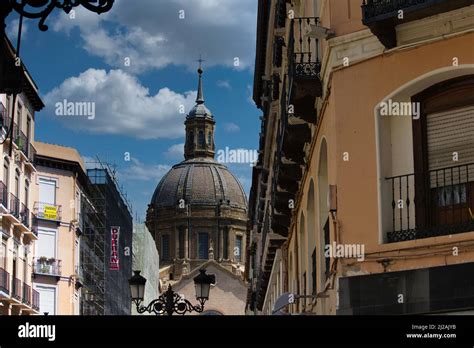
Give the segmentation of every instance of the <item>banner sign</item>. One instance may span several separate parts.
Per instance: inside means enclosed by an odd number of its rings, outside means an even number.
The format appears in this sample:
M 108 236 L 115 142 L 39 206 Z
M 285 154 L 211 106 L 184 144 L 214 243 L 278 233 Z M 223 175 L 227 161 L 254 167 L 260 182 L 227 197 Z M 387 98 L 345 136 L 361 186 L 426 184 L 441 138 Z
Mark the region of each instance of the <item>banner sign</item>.
M 111 254 L 109 270 L 118 270 L 120 269 L 119 262 L 119 239 L 120 227 L 111 227 Z
M 45 205 L 44 208 L 43 215 L 45 219 L 53 220 L 57 220 L 58 218 L 58 208 L 57 206 L 53 206 Z

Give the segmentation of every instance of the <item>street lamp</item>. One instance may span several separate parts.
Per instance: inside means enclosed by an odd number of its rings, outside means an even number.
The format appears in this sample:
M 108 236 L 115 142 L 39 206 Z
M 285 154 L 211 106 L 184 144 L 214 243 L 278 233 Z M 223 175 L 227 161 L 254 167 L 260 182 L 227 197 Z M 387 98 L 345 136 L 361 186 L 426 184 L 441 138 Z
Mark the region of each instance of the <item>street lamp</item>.
M 178 294 L 173 291 L 171 285 L 169 285 L 167 291 L 158 298 L 153 300 L 146 306 L 142 305 L 141 303 L 144 299 L 144 294 L 146 279 L 140 275 L 140 271 L 134 271 L 134 275 L 129 281 L 131 292 L 132 302 L 135 303 L 136 307 L 138 313 L 142 314 L 146 312 L 158 315 L 171 315 L 175 313 L 178 314 L 183 315 L 188 312 L 195 312 L 200 313 L 204 311 L 204 304 L 209 298 L 210 288 L 211 284 L 215 284 L 215 275 L 207 275 L 205 269 L 199 269 L 200 274 L 193 278 L 195 284 L 196 298 L 199 303 L 198 305 L 193 305 L 187 300 L 183 298 Z

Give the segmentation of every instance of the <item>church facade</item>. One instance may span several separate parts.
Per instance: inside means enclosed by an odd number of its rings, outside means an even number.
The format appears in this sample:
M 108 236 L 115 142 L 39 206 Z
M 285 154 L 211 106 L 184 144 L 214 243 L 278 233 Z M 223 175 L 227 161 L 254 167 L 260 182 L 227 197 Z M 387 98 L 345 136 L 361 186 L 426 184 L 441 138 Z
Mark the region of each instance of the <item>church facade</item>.
M 176 291 L 181 289 L 194 288 L 192 277 L 202 266 L 215 275 L 217 280 L 206 306 L 212 309 L 212 314 L 244 314 L 246 287 L 243 279 L 246 251 L 247 198 L 239 181 L 223 164 L 215 161 L 215 145 L 214 141 L 215 121 L 213 115 L 204 103 L 202 76 L 203 70 L 199 68 L 199 80 L 196 104 L 187 115 L 185 123 L 186 135 L 184 154 L 184 161 L 175 165 L 160 181 L 154 193 L 147 212 L 146 225 L 154 237 L 160 257 L 160 284 L 164 290 L 170 283 Z M 183 294 L 189 299 L 194 295 Z

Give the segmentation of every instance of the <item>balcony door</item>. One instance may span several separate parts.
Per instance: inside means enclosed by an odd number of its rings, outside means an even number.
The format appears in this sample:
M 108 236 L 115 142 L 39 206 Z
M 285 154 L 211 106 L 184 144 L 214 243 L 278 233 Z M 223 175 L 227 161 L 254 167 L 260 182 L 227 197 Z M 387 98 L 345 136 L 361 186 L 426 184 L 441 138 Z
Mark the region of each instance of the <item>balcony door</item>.
M 39 178 L 39 199 L 41 203 L 48 205 L 56 205 L 56 180 L 44 178 Z
M 39 228 L 38 231 L 38 240 L 35 244 L 35 254 L 36 258 L 46 257 L 48 259 L 56 259 L 57 240 L 56 231 L 51 229 Z
M 56 292 L 57 290 L 55 286 L 39 285 L 35 285 L 35 290 L 39 292 L 40 296 L 40 314 L 47 313 L 50 315 L 55 315 L 57 310 L 56 302 Z
M 419 102 L 421 106 L 421 118 L 413 121 L 415 172 L 416 220 L 418 228 L 445 227 L 447 233 L 463 232 L 471 229 L 474 221 L 474 75 L 449 80 L 431 87 L 414 97 L 414 101 Z

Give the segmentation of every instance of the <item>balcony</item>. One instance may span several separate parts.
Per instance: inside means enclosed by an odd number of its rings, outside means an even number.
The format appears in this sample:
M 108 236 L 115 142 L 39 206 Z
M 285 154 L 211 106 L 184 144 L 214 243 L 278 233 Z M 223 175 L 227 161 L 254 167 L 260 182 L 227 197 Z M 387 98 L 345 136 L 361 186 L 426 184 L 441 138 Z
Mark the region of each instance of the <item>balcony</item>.
M 34 260 L 34 275 L 54 276 L 55 277 L 60 278 L 61 274 L 61 261 L 53 258 L 41 257 Z
M 20 215 L 20 202 L 18 198 L 13 193 L 9 193 L 9 210 L 11 214 L 12 215 L 16 218 L 19 219 Z
M 21 205 L 20 214 L 20 220 L 23 225 L 28 228 L 30 227 L 30 212 L 26 205 L 22 203 Z
M 400 24 L 421 19 L 460 8 L 472 5 L 472 0 L 364 0 L 362 4 L 362 20 L 363 24 L 369 27 L 373 34 L 377 36 L 383 45 L 388 48 L 396 47 L 397 43 L 396 32 L 395 27 Z M 403 11 L 403 19 L 399 19 L 400 11 Z
M 18 148 L 24 155 L 26 160 L 27 158 L 28 160 L 29 141 L 25 134 L 20 130 L 16 129 L 16 133 L 14 137 L 14 142 L 18 147 Z
M 8 295 L 10 294 L 10 275 L 7 271 L 2 268 L 0 268 L 0 292 L 2 292 Z
M 12 298 L 16 299 L 14 300 L 22 301 L 22 286 L 21 288 L 22 283 L 20 279 L 15 278 L 14 280 L 13 278 L 12 289 Z
M 422 193 L 418 189 L 417 197 L 425 197 L 418 199 L 415 195 L 415 175 L 411 174 L 392 177 L 386 179 L 391 192 L 391 228 L 387 235 L 388 242 L 398 242 L 461 233 L 474 231 L 474 163 L 471 163 L 429 171 L 427 179 L 422 185 Z
M 34 207 L 33 213 L 37 219 L 51 221 L 56 222 L 60 222 L 61 220 L 61 206 L 52 204 L 51 203 L 35 202 Z
M 8 210 L 8 189 L 3 181 L 0 181 L 0 205 L 4 213 L 9 213 Z
M 31 287 L 24 283 L 23 286 L 23 296 L 22 301 L 25 305 L 30 306 L 31 306 L 32 302 Z
M 39 311 L 40 307 L 40 295 L 38 291 L 34 290 L 32 292 L 32 307 L 35 311 Z
M 316 113 L 314 106 L 316 98 L 321 97 L 323 88 L 320 73 L 321 69 L 320 54 L 320 44 L 319 39 L 304 34 L 310 32 L 312 26 L 320 25 L 319 17 L 302 17 L 291 20 L 290 39 L 288 47 L 288 73 L 290 89 L 288 94 L 289 100 L 289 104 L 293 106 L 292 114 L 296 117 L 313 124 L 317 122 Z

